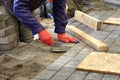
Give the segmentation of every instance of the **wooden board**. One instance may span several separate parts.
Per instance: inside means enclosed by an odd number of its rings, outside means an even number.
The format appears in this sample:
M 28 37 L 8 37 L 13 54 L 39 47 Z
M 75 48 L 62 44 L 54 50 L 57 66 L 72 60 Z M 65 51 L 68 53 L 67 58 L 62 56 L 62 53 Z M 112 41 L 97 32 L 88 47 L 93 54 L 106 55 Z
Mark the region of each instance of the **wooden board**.
M 82 40 L 86 43 L 91 46 L 95 49 L 99 51 L 107 51 L 108 50 L 108 46 L 105 44 L 101 42 L 95 38 L 91 36 L 77 28 L 71 25 L 70 25 L 66 27 L 68 28 L 68 29 L 75 34 L 76 37 Z
M 111 24 L 116 25 L 120 25 L 120 18 L 110 17 L 108 18 L 102 23 L 107 24 Z
M 81 70 L 90 71 L 102 73 L 116 74 L 120 74 L 120 54 L 112 54 L 114 53 L 110 54 L 112 53 L 97 52 L 93 52 L 85 58 L 77 67 L 77 69 Z
M 91 28 L 92 28 L 99 31 L 99 29 L 100 31 L 103 23 L 99 20 L 88 15 L 80 11 L 75 10 L 77 11 L 75 11 L 75 16 L 74 16 L 76 20 L 77 20 Z

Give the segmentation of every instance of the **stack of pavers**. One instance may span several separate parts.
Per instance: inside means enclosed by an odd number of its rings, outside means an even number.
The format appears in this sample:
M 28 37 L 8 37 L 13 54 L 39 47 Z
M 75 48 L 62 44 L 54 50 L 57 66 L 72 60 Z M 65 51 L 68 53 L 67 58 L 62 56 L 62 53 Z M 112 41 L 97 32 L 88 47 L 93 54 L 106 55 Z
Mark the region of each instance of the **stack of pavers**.
M 16 19 L 7 11 L 6 10 L 3 6 L 0 6 L 0 55 L 9 51 L 17 46 L 19 37 L 18 36 L 18 23 Z

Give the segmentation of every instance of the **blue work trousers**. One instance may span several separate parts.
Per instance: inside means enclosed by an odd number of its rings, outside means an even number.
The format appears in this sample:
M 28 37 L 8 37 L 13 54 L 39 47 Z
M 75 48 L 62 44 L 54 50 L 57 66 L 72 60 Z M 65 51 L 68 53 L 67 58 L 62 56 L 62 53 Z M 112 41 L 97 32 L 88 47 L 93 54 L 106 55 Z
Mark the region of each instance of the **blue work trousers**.
M 32 31 L 33 34 L 37 34 L 39 32 L 44 29 L 44 28 L 33 15 L 32 12 L 35 8 L 39 7 L 44 1 L 45 3 L 45 0 L 12 0 L 13 4 L 12 9 L 14 10 L 9 9 L 10 8 L 11 8 L 10 4 L 11 5 L 9 1 L 12 1 L 10 0 L 4 0 L 4 2 L 5 6 L 6 6 L 11 13 L 12 11 L 12 14 L 16 16 L 17 19 L 21 22 Z M 53 0 L 53 13 L 55 25 L 55 33 L 65 33 L 65 29 L 68 21 L 67 18 L 65 11 L 66 11 L 66 0 Z M 39 3 L 39 6 L 36 7 L 36 5 L 38 5 Z

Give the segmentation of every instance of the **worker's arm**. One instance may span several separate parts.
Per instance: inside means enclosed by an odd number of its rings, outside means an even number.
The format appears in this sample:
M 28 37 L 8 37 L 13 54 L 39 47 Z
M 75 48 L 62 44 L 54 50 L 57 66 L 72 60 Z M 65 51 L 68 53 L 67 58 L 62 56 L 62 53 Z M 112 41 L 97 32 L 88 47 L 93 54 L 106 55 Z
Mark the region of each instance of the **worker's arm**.
M 44 29 L 44 28 L 33 15 L 30 9 L 30 3 L 29 5 L 30 1 L 29 3 L 30 0 L 14 0 L 14 5 L 13 10 L 14 14 L 18 19 L 19 20 L 25 25 L 27 26 L 25 27 L 27 27 L 31 30 L 33 34 L 37 34 L 39 32 Z

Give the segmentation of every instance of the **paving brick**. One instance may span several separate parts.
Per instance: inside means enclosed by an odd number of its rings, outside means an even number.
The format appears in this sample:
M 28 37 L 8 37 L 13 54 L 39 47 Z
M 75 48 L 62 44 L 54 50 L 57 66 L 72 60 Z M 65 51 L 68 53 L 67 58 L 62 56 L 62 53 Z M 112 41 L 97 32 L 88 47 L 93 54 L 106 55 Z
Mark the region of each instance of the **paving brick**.
M 12 34 L 8 36 L 7 36 L 4 38 L 0 38 L 0 44 L 8 44 L 12 42 L 13 41 L 18 39 L 18 35 L 19 34 L 15 33 L 13 34 Z
M 118 34 L 114 35 L 115 34 L 111 34 L 106 38 L 115 38 L 116 39 L 119 35 Z
M 119 35 L 120 33 L 120 31 L 119 30 L 115 30 L 116 28 L 113 30 L 115 31 L 112 31 L 111 35 Z M 120 27 L 120 26 L 116 26 L 119 27 Z
M 34 80 L 50 80 L 51 77 L 55 75 L 56 71 L 48 70 L 44 69 L 46 70 L 43 71 L 34 78 Z
M 109 49 L 111 47 L 113 43 L 111 42 L 102 41 L 105 43 L 105 44 L 109 46 Z
M 8 26 L 10 27 L 7 27 L 3 29 L 0 30 L 0 38 L 3 38 L 14 33 L 18 31 L 17 27 L 13 26 Z
M 8 18 L 5 19 L 6 22 L 6 26 L 11 26 L 9 25 L 14 26 L 18 26 L 18 20 L 14 17 L 10 18 L 12 17 Z
M 103 78 L 104 74 L 96 73 L 91 73 L 93 72 L 89 73 L 88 76 L 83 80 L 101 80 Z
M 6 19 L 7 18 L 12 18 L 13 16 L 4 6 L 0 6 L 0 8 Z
M 84 58 L 88 56 L 86 55 L 79 54 L 73 58 L 72 61 L 79 61 L 79 62 L 83 61 Z
M 108 51 L 111 53 L 118 53 L 119 51 L 119 46 L 112 45 L 114 46 L 110 47 L 110 49 Z
M 70 76 L 75 70 L 75 69 L 67 67 L 62 68 L 61 70 L 56 73 L 56 76 L 59 76 L 66 77 L 66 78 Z
M 70 50 L 68 51 L 63 55 L 67 56 L 72 57 L 76 56 L 79 52 L 79 50 L 77 51 L 78 50 L 74 51 Z
M 89 34 L 90 35 L 94 37 L 98 34 L 101 32 L 100 31 L 94 31 Z
M 114 43 L 116 39 L 117 38 L 106 38 L 104 41 L 104 43 L 109 42 L 110 43 Z
M 0 29 L 2 29 L 6 27 L 6 25 L 5 20 L 1 20 L 3 21 L 0 21 Z
M 85 44 L 82 40 L 80 43 L 75 45 L 75 46 L 70 49 L 70 51 L 79 51 L 83 49 L 86 45 L 86 42 Z
M 45 69 L 51 70 L 53 70 L 57 71 L 61 69 L 65 64 L 61 63 L 54 63 L 56 62 L 53 63 L 49 66 Z
M 9 51 L 0 51 L 0 56 L 3 54 L 7 53 Z
M 120 31 L 120 25 L 118 26 L 113 30 L 115 30 Z
M 116 40 L 116 41 L 120 41 L 120 37 L 119 36 Z
M 94 38 L 99 39 L 97 40 L 102 41 L 108 36 L 103 35 L 99 35 Z
M 112 14 L 116 11 L 112 10 L 108 10 L 107 12 L 106 10 L 106 13 L 102 15 L 99 19 L 101 20 L 105 20 L 106 19 L 112 15 L 114 15 Z
M 61 63 L 65 64 L 69 62 L 72 58 L 73 57 L 64 56 L 62 56 L 56 60 L 55 63 Z
M 100 35 L 108 36 L 110 33 L 111 32 L 100 31 L 100 34 L 99 32 L 97 36 Z
M 86 32 L 88 34 L 94 31 L 94 30 L 88 27 L 85 29 L 84 28 L 84 32 Z
M 18 40 L 14 40 L 16 41 L 12 41 L 11 43 L 7 44 L 0 44 L 0 51 L 8 51 L 14 48 L 18 45 Z
M 102 80 L 118 80 L 119 78 L 119 76 L 117 75 L 112 75 L 106 74 L 103 78 Z
M 51 80 L 49 79 L 38 79 L 32 78 L 34 79 L 29 79 L 32 80 Z
M 88 55 L 92 52 L 96 50 L 92 48 L 93 47 L 88 46 L 82 50 L 78 55 Z M 89 47 L 90 47 L 90 48 L 89 49 Z
M 85 78 L 88 74 L 88 72 L 78 71 L 77 71 L 71 75 L 67 80 L 84 80 Z
M 2 21 L 4 19 L 4 15 L 1 9 L 0 12 L 0 21 Z
M 118 37 L 113 44 L 117 46 L 120 46 L 120 38 Z
M 66 67 L 75 68 L 79 65 L 77 64 L 80 64 L 80 61 L 70 61 L 69 63 L 64 66 Z
M 18 21 L 7 9 L 3 6 L 0 7 L 0 8 L 3 14 L 4 14 L 4 18 L 3 19 L 5 20 L 1 20 L 4 21 L 6 25 L 4 27 L 4 28 L 10 25 L 15 25 L 16 27 L 16 23 L 18 26 L 18 22 L 16 21 Z M 3 27 L 1 24 L 0 30 L 1 28 L 2 27 Z M 0 23 L 0 24 L 3 23 L 3 22 Z M 4 25 L 4 24 L 3 24 L 3 25 Z
M 106 32 L 110 32 L 114 30 L 115 28 L 116 27 L 112 25 L 108 25 L 110 26 L 106 27 L 104 31 Z
M 118 10 L 114 12 L 111 16 L 112 17 L 119 17 L 120 15 L 120 9 L 118 9 Z
M 76 55 L 72 60 L 73 61 L 79 61 L 80 62 L 92 52 L 95 51 L 94 49 L 89 46 L 85 47 L 82 51 L 81 49 L 81 53 L 80 51 L 79 54 Z
M 81 25 L 81 23 L 77 21 L 72 24 L 73 26 L 77 26 Z
M 55 76 L 51 79 L 49 80 L 66 80 L 67 77 L 57 76 Z
M 71 18 L 70 20 L 69 18 L 68 25 L 70 25 L 75 22 L 77 21 L 73 18 Z
M 75 26 L 81 30 L 84 30 L 88 27 L 86 25 L 82 24 L 78 26 Z

